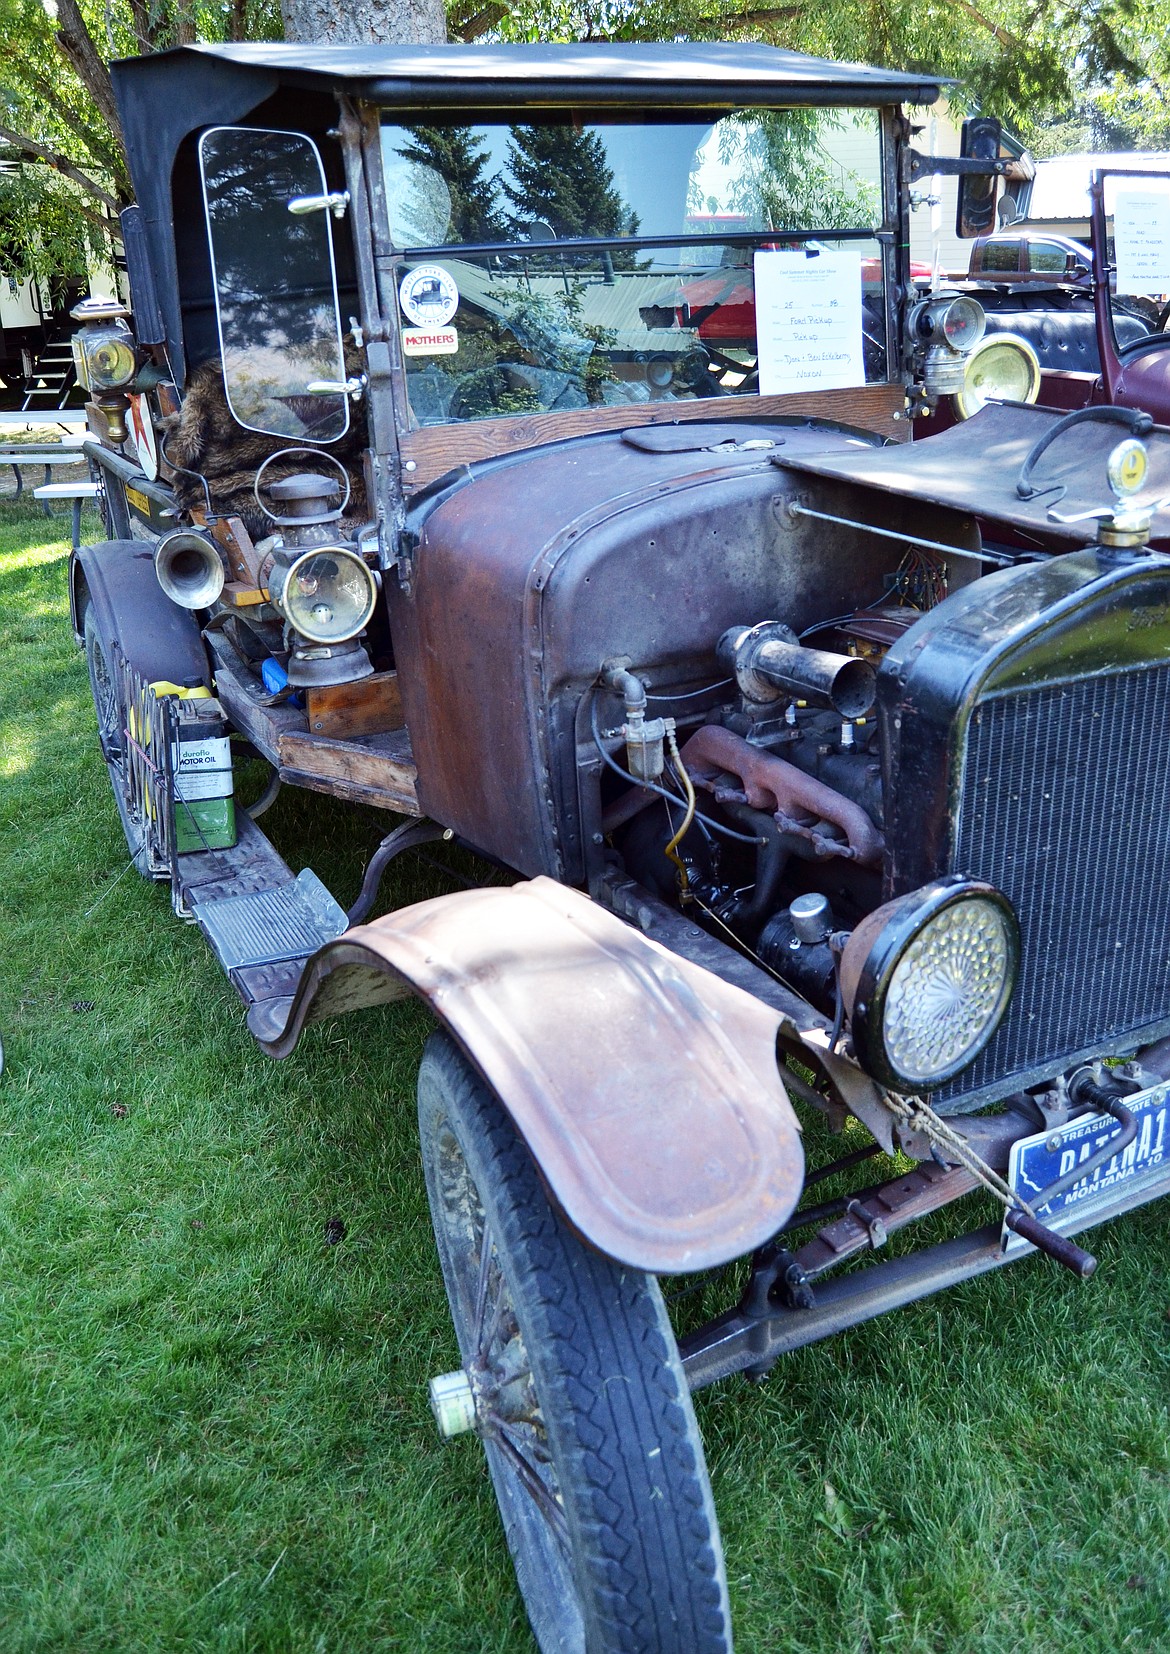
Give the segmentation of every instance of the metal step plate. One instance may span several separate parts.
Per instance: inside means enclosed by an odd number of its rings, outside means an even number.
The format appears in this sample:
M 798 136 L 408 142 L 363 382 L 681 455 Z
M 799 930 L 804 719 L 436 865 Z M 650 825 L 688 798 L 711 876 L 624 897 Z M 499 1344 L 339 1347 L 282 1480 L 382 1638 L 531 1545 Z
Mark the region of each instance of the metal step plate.
M 194 892 L 190 898 L 191 910 L 225 971 L 307 957 L 321 946 L 341 935 L 348 928 L 346 915 L 311 868 L 303 870 L 293 881 L 275 888 L 248 894 L 200 900 Z

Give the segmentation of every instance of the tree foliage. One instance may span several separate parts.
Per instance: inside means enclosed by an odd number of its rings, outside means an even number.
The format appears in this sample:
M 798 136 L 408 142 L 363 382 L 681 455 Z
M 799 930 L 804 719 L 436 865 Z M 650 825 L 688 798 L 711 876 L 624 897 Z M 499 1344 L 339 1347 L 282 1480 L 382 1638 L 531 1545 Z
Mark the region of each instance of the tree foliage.
M 813 54 L 950 75 L 959 82 L 956 97 L 999 115 L 1023 137 L 1050 153 L 1083 129 L 1094 144 L 1164 146 L 1170 139 L 1170 44 L 1158 0 L 448 0 L 447 27 L 452 40 L 563 41 L 710 39 L 756 40 Z M 0 186 L 4 255 L 22 271 L 80 268 L 88 241 L 108 239 L 111 215 L 129 198 L 129 185 L 107 65 L 115 57 L 201 40 L 261 39 L 323 31 L 337 38 L 427 39 L 439 32 L 437 0 L 304 0 L 223 0 L 0 0 L 0 155 L 23 162 Z M 473 156 L 462 158 L 468 173 L 467 212 L 487 223 L 501 206 L 477 196 Z M 1046 122 L 1065 120 L 1046 139 Z M 543 217 L 562 210 L 552 201 Z
M 500 209 L 495 181 L 484 173 L 490 159 L 476 133 L 465 127 L 414 126 L 406 128 L 410 141 L 396 152 L 405 160 L 432 171 L 440 177 L 449 192 L 450 236 L 455 240 L 471 243 L 505 239 L 507 231 Z
M 528 227 L 534 221 L 548 224 L 557 240 L 579 237 L 614 237 L 637 233 L 637 220 L 617 190 L 601 136 L 558 123 L 513 126 L 508 148 L 509 177 L 502 189 L 512 208 L 511 233 L 518 239 L 531 239 Z
M 88 250 L 108 258 L 116 232 L 116 211 L 130 199 L 130 186 L 108 65 L 113 59 L 201 40 L 241 39 L 279 33 L 279 11 L 274 0 L 79 0 L 0 0 L 0 150 L 20 167 L 6 174 L 0 194 L 6 274 L 82 273 Z

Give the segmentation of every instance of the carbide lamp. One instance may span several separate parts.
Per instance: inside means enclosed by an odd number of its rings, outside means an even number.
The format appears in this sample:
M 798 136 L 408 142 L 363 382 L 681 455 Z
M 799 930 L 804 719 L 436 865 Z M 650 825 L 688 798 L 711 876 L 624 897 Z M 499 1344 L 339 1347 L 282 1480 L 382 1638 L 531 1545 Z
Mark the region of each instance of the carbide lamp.
M 337 480 L 301 472 L 271 484 L 266 491 L 286 509 L 282 517 L 268 509 L 268 515 L 281 526 L 261 569 L 261 584 L 293 635 L 288 671 L 288 683 L 298 687 L 320 687 L 354 681 L 370 675 L 374 667 L 358 638 L 373 615 L 379 590 L 373 573 L 356 550 L 337 543 L 332 525 L 341 515 L 341 508 L 333 504 L 339 493 Z
M 922 381 L 928 396 L 934 398 L 958 393 L 963 390 L 966 358 L 982 337 L 986 323 L 984 308 L 975 300 L 964 295 L 940 295 L 921 301 L 912 311 L 909 320 L 909 334 L 917 350 L 922 353 Z
M 356 637 L 368 624 L 376 603 L 377 590 L 372 573 L 358 554 L 342 546 L 326 545 L 303 550 L 287 546 L 277 558 L 269 578 L 269 596 L 275 607 L 298 633 L 312 643 L 324 645 L 346 642 Z
M 1018 920 L 1005 896 L 987 883 L 955 876 L 934 882 L 878 908 L 853 931 L 842 953 L 840 972 L 842 994 L 858 1062 L 879 1082 L 901 1092 L 920 1093 L 944 1085 L 968 1068 L 988 1044 L 1004 1016 L 1016 982 L 1020 948 Z
M 125 441 L 127 436 L 125 417 L 128 401 L 126 389 L 134 379 L 137 369 L 135 342 L 127 321 L 129 311 L 116 300 L 92 296 L 78 304 L 69 314 L 83 326 L 72 338 L 71 347 L 78 379 L 105 416 L 110 437 L 116 444 Z

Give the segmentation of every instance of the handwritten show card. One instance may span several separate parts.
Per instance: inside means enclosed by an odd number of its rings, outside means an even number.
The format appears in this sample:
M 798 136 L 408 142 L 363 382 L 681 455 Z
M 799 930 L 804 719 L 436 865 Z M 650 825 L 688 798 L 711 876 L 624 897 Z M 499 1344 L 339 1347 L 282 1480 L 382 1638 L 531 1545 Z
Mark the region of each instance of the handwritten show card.
M 757 250 L 754 260 L 756 319 L 760 393 L 766 395 L 814 389 L 862 386 L 865 382 L 862 342 L 862 277 L 860 252 L 850 249 L 813 252 L 802 250 Z
M 1114 200 L 1114 233 L 1117 293 L 1137 295 L 1158 295 L 1170 293 L 1170 192 L 1149 189 L 1119 189 Z

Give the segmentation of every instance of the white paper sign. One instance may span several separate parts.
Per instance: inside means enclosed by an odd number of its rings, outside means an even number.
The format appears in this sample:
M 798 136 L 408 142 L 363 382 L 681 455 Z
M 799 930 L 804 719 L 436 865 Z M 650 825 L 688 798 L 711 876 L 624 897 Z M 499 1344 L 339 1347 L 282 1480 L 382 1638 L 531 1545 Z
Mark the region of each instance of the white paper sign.
M 862 281 L 860 252 L 851 249 L 810 253 L 802 250 L 757 250 L 754 260 L 756 320 L 760 394 L 768 395 L 813 389 L 861 386 L 865 381 L 862 341 Z
M 1148 189 L 1118 189 L 1114 203 L 1114 235 L 1118 293 L 1136 295 L 1158 295 L 1170 293 L 1170 192 Z

